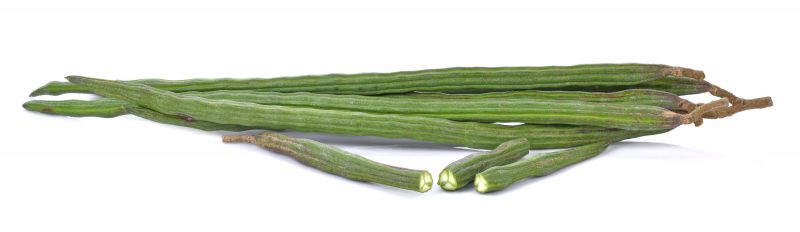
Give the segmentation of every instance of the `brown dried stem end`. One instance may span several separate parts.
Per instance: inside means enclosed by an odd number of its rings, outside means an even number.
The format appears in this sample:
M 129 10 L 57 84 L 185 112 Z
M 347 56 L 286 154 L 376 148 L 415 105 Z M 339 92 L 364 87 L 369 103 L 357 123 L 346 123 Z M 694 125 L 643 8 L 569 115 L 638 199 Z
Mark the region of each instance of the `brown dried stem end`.
M 678 66 L 674 67 L 671 67 L 664 69 L 664 74 L 668 76 L 688 77 L 691 78 L 699 80 L 704 80 L 705 76 L 704 72 L 700 70 L 696 70 L 682 67 L 676 67 Z
M 717 119 L 727 117 L 743 111 L 754 109 L 760 109 L 769 107 L 773 106 L 773 102 L 771 97 L 760 97 L 762 98 L 748 99 L 741 99 L 740 103 L 731 105 L 732 106 L 713 110 L 702 115 L 704 118 L 713 119 Z
M 227 135 L 223 137 L 223 142 L 226 143 L 242 142 L 249 143 L 255 143 L 256 137 L 253 135 Z
M 722 98 L 727 98 L 730 102 L 733 105 L 737 105 L 742 104 L 742 102 L 746 100 L 741 98 L 740 98 L 728 91 L 717 86 L 712 84 L 710 90 L 709 88 L 709 93 L 714 96 L 716 96 Z
M 685 99 L 681 98 L 679 98 L 678 108 L 686 112 L 690 112 L 696 109 L 701 104 L 697 104 Z
M 689 113 L 684 115 L 682 122 L 684 124 L 689 124 L 694 123 L 697 127 L 703 123 L 699 122 L 704 117 L 702 117 L 705 113 L 721 108 L 727 107 L 729 104 L 729 100 L 725 98 L 719 99 L 708 103 L 699 105 L 693 110 Z

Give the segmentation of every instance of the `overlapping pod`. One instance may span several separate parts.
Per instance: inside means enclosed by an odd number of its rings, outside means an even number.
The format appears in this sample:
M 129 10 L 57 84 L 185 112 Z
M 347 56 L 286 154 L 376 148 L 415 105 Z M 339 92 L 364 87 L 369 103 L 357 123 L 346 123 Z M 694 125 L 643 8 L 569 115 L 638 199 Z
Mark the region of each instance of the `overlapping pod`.
M 139 84 L 135 84 L 82 77 L 69 77 L 69 80 L 103 96 L 121 99 L 165 114 L 186 116 L 193 119 L 223 124 L 239 125 L 267 129 L 287 129 L 301 131 L 364 136 L 377 136 L 391 138 L 405 138 L 471 147 L 491 149 L 508 140 L 519 138 L 528 138 L 532 148 L 556 148 L 571 147 L 611 139 L 619 140 L 666 132 L 670 129 L 633 131 L 609 128 L 584 126 L 550 125 L 529 125 L 509 126 L 469 122 L 456 122 L 444 119 L 411 116 L 380 114 L 270 105 L 261 105 L 253 103 L 207 99 L 198 97 L 181 95 Z
M 520 180 L 531 177 L 535 177 L 546 176 L 563 168 L 598 155 L 608 147 L 609 142 L 599 142 L 569 149 L 562 151 L 548 153 L 515 162 L 507 165 L 492 167 L 476 175 L 474 184 L 476 191 L 483 193 L 500 190 Z
M 633 130 L 653 130 L 674 128 L 683 124 L 689 124 L 695 121 L 685 114 L 679 114 L 660 107 L 644 105 L 629 105 L 547 99 L 452 98 L 448 99 L 418 98 L 393 98 L 353 95 L 340 95 L 305 93 L 288 93 L 241 91 L 213 91 L 211 92 L 192 92 L 184 94 L 212 99 L 220 99 L 271 105 L 293 106 L 387 114 L 397 114 L 441 118 L 459 121 L 498 122 L 518 122 L 538 124 L 554 124 L 585 125 Z
M 336 74 L 273 78 L 231 79 L 232 78 L 175 80 L 144 79 L 129 82 L 148 85 L 157 88 L 176 92 L 226 90 L 253 90 L 277 92 L 309 92 L 339 94 L 374 95 L 420 91 L 490 92 L 516 90 L 573 90 L 596 91 L 616 91 L 635 88 L 647 88 L 682 94 L 702 93 L 707 91 L 709 86 L 701 79 L 705 76 L 702 72 L 685 68 L 650 64 L 591 64 L 589 65 L 533 67 L 466 67 L 383 73 Z M 86 89 L 72 84 L 60 82 L 52 82 L 34 91 L 30 96 L 45 95 L 54 95 L 73 92 L 91 92 Z M 689 88 L 676 88 L 687 84 Z M 666 85 L 658 84 L 663 82 L 670 83 Z
M 593 92 L 571 91 L 543 91 L 533 90 L 483 93 L 479 94 L 457 94 L 435 93 L 414 93 L 391 95 L 385 97 L 413 98 L 414 99 L 422 98 L 441 99 L 484 99 L 507 100 L 555 100 L 576 101 L 630 105 L 646 105 L 659 107 L 675 111 L 680 111 L 687 112 L 693 110 L 697 105 L 672 93 L 647 89 L 631 89 L 615 92 Z
M 244 142 L 254 144 L 273 151 L 287 155 L 304 164 L 329 173 L 354 180 L 376 183 L 419 192 L 426 192 L 431 188 L 433 180 L 430 173 L 423 170 L 414 170 L 392 166 L 376 162 L 355 154 L 350 153 L 334 147 L 308 139 L 296 138 L 272 132 L 265 132 L 257 135 L 230 135 L 223 138 L 223 142 Z
M 442 170 L 439 176 L 438 183 L 444 190 L 456 190 L 466 185 L 474 179 L 475 175 L 493 166 L 504 165 L 511 163 L 518 160 L 527 154 L 530 149 L 528 140 L 524 138 L 519 138 L 504 143 L 493 150 L 489 151 L 472 154 L 456 161 L 450 164 Z
M 161 123 L 187 127 L 208 131 L 243 131 L 255 128 L 251 127 L 237 125 L 221 124 L 188 118 L 175 115 L 168 115 L 157 112 L 131 104 L 125 101 L 109 98 L 103 98 L 96 100 L 69 100 L 57 101 L 35 100 L 29 101 L 23 104 L 23 107 L 28 110 L 47 114 L 78 117 L 101 117 L 108 118 L 128 114 L 135 115 L 142 118 Z

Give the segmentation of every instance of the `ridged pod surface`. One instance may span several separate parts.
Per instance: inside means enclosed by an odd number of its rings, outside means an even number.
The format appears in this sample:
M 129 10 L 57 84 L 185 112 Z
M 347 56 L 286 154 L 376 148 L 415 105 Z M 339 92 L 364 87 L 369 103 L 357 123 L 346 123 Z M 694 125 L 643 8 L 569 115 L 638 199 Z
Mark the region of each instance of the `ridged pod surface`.
M 223 142 L 244 142 L 254 144 L 273 151 L 287 155 L 304 164 L 329 173 L 354 180 L 376 183 L 419 192 L 426 192 L 431 188 L 433 180 L 430 173 L 423 170 L 415 170 L 387 165 L 373 161 L 361 156 L 344 151 L 335 147 L 312 140 L 292 137 L 272 132 L 265 132 L 257 135 L 230 135 L 223 138 Z
M 670 130 L 654 130 L 636 131 L 586 126 L 548 125 L 531 125 L 509 126 L 469 122 L 456 122 L 444 119 L 412 116 L 394 115 L 269 105 L 260 105 L 254 103 L 207 99 L 198 97 L 181 95 L 139 84 L 135 84 L 82 77 L 69 77 L 70 82 L 76 83 L 98 94 L 127 101 L 165 114 L 185 116 L 194 120 L 200 120 L 223 124 L 239 125 L 267 129 L 287 129 L 300 131 L 363 136 L 377 136 L 391 138 L 405 138 L 471 147 L 491 149 L 508 140 L 519 138 L 527 138 L 531 144 L 531 148 L 556 148 L 571 147 L 611 139 L 620 140 L 665 132 Z
M 175 115 L 168 115 L 137 106 L 124 101 L 110 98 L 103 98 L 95 100 L 69 100 L 57 101 L 35 100 L 29 101 L 23 104 L 24 108 L 30 111 L 38 112 L 47 114 L 78 117 L 101 117 L 108 118 L 115 117 L 127 114 L 131 114 L 142 118 L 161 123 L 187 127 L 208 131 L 242 131 L 254 129 L 253 127 L 214 123 L 205 121 L 197 120 Z
M 630 105 L 645 105 L 654 106 L 676 111 L 683 111 L 688 112 L 695 108 L 695 104 L 688 101 L 675 94 L 667 92 L 647 89 L 632 89 L 615 92 L 593 92 L 571 91 L 540 91 L 536 90 L 497 92 L 474 94 L 421 93 L 414 93 L 390 95 L 384 97 L 410 98 L 415 99 L 421 98 L 442 99 L 485 99 L 508 100 L 557 100 L 578 101 Z
M 473 180 L 476 174 L 494 166 L 505 165 L 516 161 L 528 154 L 530 147 L 528 140 L 524 138 L 519 138 L 504 143 L 493 150 L 472 154 L 456 161 L 450 164 L 442 170 L 439 176 L 438 183 L 443 189 L 452 191 L 462 188 Z
M 289 77 L 240 79 L 229 78 L 174 80 L 148 79 L 129 81 L 175 92 L 226 90 L 254 90 L 276 92 L 309 92 L 339 94 L 374 95 L 420 91 L 494 92 L 499 91 L 544 89 L 549 90 L 558 90 L 563 89 L 592 91 L 614 89 L 614 91 L 633 88 L 651 81 L 664 79 L 668 82 L 675 77 L 683 76 L 699 80 L 705 77 L 702 72 L 685 68 L 651 64 L 591 64 L 587 65 L 534 67 L 465 67 L 382 73 L 340 74 L 316 75 Z M 72 84 L 60 82 L 52 82 L 31 93 L 31 96 L 84 92 L 89 93 L 87 89 Z M 664 90 L 670 92 L 672 87 L 667 86 Z M 653 86 L 659 88 L 649 88 L 658 90 L 664 86 Z M 679 94 L 687 94 L 683 88 Z M 700 93 L 696 90 L 689 93 Z
M 629 105 L 546 99 L 511 99 L 479 98 L 473 99 L 393 98 L 353 95 L 339 95 L 308 93 L 288 93 L 245 91 L 214 91 L 210 92 L 191 92 L 183 94 L 211 99 L 220 99 L 269 105 L 277 105 L 364 112 L 383 114 L 395 114 L 441 118 L 459 121 L 490 122 L 519 122 L 537 124 L 554 124 L 585 125 L 633 130 L 653 130 L 674 128 L 688 122 L 685 115 L 679 114 L 660 107 L 644 105 Z
M 475 180 L 475 184 L 476 191 L 483 193 L 500 190 L 520 180 L 531 177 L 535 177 L 546 176 L 563 168 L 598 155 L 608 147 L 609 142 L 598 142 L 596 143 L 580 146 L 566 150 L 542 154 L 531 158 L 518 161 L 507 165 L 492 167 L 476 175 Z

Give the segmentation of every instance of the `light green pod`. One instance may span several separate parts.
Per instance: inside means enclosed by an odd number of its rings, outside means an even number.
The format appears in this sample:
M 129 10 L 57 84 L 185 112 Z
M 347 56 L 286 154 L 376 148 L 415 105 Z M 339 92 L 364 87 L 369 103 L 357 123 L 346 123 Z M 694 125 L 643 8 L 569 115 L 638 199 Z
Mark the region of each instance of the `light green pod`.
M 525 178 L 545 176 L 568 166 L 596 156 L 606 149 L 609 144 L 608 142 L 599 142 L 577 147 L 562 151 L 543 154 L 532 158 L 518 161 L 507 165 L 492 167 L 476 175 L 474 185 L 476 190 L 481 193 L 491 192 L 503 189 L 514 183 Z
M 432 188 L 432 175 L 427 171 L 402 168 L 379 163 L 358 155 L 347 152 L 332 146 L 308 139 L 296 138 L 272 132 L 266 132 L 256 135 L 230 135 L 224 137 L 223 142 L 244 142 L 254 144 L 273 151 L 287 155 L 304 164 L 329 173 L 354 180 L 376 183 L 419 192 L 425 192 Z

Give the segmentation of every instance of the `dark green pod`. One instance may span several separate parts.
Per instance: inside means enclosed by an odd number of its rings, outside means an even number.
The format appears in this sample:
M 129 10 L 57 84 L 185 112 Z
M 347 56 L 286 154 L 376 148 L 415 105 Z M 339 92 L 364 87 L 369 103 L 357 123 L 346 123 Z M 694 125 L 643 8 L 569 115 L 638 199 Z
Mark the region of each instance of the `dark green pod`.
M 527 154 L 530 149 L 529 141 L 524 138 L 519 138 L 504 143 L 493 150 L 489 151 L 472 154 L 456 161 L 450 164 L 442 170 L 439 176 L 438 183 L 443 189 L 452 191 L 459 189 L 466 185 L 474 179 L 475 175 L 489 168 L 500 165 L 505 165 L 518 160 Z
M 645 105 L 629 105 L 549 99 L 529 99 L 465 98 L 440 99 L 428 98 L 393 98 L 353 95 L 339 95 L 308 93 L 288 93 L 245 91 L 237 91 L 188 92 L 183 94 L 211 99 L 220 99 L 269 105 L 277 105 L 364 112 L 382 114 L 394 114 L 440 118 L 458 121 L 489 122 L 518 122 L 536 124 L 555 124 L 584 125 L 632 130 L 655 130 L 672 128 L 692 122 L 684 116 L 660 107 Z
M 338 94 L 375 95 L 421 91 L 490 92 L 518 90 L 561 90 L 561 89 L 590 91 L 600 89 L 615 89 L 614 91 L 631 88 L 655 80 L 684 76 L 701 79 L 705 76 L 702 72 L 685 68 L 650 64 L 592 64 L 588 65 L 533 67 L 465 67 L 382 73 L 342 74 L 315 75 L 291 77 L 239 79 L 230 78 L 174 80 L 148 79 L 129 81 L 175 92 L 226 90 L 254 90 L 276 92 L 308 92 Z M 83 88 L 68 83 L 52 82 L 32 92 L 31 96 L 46 95 L 55 95 L 72 92 L 90 92 Z
M 443 99 L 484 99 L 507 100 L 551 100 L 574 101 L 629 105 L 643 105 L 654 106 L 676 111 L 688 112 L 695 108 L 695 104 L 675 94 L 667 92 L 647 89 L 631 89 L 615 92 L 593 92 L 571 91 L 540 91 L 536 90 L 520 91 L 496 92 L 476 94 L 457 94 L 435 93 L 414 93 L 391 95 L 385 97 L 411 98 L 416 99 L 420 98 Z
M 232 135 L 224 137 L 223 142 L 245 142 L 254 144 L 273 151 L 287 155 L 304 164 L 329 173 L 354 180 L 376 183 L 419 192 L 426 192 L 431 188 L 433 180 L 429 171 L 408 169 L 388 165 L 376 162 L 355 154 L 350 153 L 329 145 L 308 139 L 296 138 L 272 132 L 266 132 L 256 135 Z
M 512 126 L 467 122 L 458 122 L 442 119 L 424 117 L 367 113 L 268 105 L 261 105 L 253 103 L 207 99 L 198 97 L 181 95 L 139 84 L 135 84 L 82 77 L 68 77 L 70 81 L 85 87 L 98 94 L 127 101 L 165 114 L 186 116 L 193 119 L 223 124 L 239 125 L 267 129 L 287 129 L 300 131 L 365 136 L 378 136 L 390 138 L 405 138 L 451 144 L 477 148 L 493 148 L 506 141 L 523 137 L 529 139 L 532 148 L 554 148 L 571 147 L 610 139 L 619 140 L 665 132 L 669 130 L 654 130 L 634 131 L 597 127 L 556 125 L 528 125 Z

